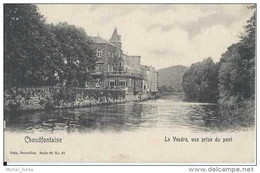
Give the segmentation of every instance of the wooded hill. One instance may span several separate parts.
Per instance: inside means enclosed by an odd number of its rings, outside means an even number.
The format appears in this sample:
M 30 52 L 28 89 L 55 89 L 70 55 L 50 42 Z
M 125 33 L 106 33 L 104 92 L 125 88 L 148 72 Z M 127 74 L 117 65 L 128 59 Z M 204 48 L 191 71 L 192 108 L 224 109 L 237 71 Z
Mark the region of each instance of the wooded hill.
M 182 82 L 182 77 L 185 72 L 185 71 L 189 68 L 181 65 L 176 65 L 178 66 L 173 66 L 166 68 L 165 68 L 158 70 L 159 76 L 158 78 L 160 89 L 161 90 L 165 91 L 166 90 L 170 92 L 181 92 L 183 91 Z

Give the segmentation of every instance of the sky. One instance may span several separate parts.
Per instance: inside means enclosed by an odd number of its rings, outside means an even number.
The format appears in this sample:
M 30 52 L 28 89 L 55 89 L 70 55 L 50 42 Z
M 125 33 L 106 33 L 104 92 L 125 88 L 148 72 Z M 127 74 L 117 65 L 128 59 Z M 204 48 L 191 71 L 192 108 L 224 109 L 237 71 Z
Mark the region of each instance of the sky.
M 243 32 L 243 27 L 251 16 L 252 12 L 246 4 L 223 4 L 225 5 L 207 4 L 152 4 L 141 5 L 135 4 L 81 4 L 38 4 L 40 13 L 46 18 L 47 23 L 53 23 L 66 22 L 73 25 L 84 28 L 88 36 L 97 36 L 97 34 L 108 41 L 112 35 L 114 28 L 117 27 L 118 32 L 121 36 L 122 44 L 122 48 L 125 53 L 129 55 L 141 55 L 141 64 L 146 65 L 151 65 L 158 69 L 164 68 L 176 65 L 181 65 L 188 66 L 209 57 L 213 58 L 214 61 L 217 62 L 230 45 L 239 41 L 239 37 Z

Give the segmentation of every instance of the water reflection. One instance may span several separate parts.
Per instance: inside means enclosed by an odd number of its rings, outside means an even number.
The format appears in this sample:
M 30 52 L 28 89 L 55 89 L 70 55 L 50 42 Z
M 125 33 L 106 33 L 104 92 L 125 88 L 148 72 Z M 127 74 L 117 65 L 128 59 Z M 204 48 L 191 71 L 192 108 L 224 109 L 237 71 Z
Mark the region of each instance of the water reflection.
M 52 132 L 61 131 L 69 133 L 73 133 L 77 132 L 82 133 L 96 131 L 101 131 L 105 132 L 112 131 L 136 131 L 148 129 L 164 129 L 177 131 L 188 130 L 195 132 L 216 130 L 220 127 L 220 123 L 217 117 L 218 111 L 218 107 L 215 105 L 183 102 L 181 96 L 177 95 L 178 96 L 168 96 L 155 100 L 151 100 L 139 103 L 130 103 L 97 107 L 74 109 L 58 110 L 23 113 L 5 113 L 6 126 L 7 126 L 6 130 L 11 131 L 24 131 L 28 132 L 43 131 L 47 131 Z

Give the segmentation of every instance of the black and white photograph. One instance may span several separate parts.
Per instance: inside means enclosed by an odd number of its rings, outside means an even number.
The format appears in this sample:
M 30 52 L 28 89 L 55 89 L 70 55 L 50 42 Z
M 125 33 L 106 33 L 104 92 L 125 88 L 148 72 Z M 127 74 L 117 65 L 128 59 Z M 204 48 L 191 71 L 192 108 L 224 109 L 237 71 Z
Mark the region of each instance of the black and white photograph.
M 159 165 L 198 164 L 256 164 L 256 12 L 257 8 L 256 4 L 86 4 L 43 3 L 35 4 L 4 3 L 3 7 L 4 47 L 3 81 L 4 89 L 3 98 L 4 164 L 9 165 L 32 163 L 43 164 L 54 163 L 92 165 L 98 164 Z

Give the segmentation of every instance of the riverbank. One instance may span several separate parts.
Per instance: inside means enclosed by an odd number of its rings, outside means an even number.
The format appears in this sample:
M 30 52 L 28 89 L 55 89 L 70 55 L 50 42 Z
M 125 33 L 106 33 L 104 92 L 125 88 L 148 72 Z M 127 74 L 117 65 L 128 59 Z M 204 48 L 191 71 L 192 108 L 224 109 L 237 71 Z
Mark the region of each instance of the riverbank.
M 4 108 L 5 112 L 20 111 L 31 111 L 44 110 L 61 109 L 76 108 L 96 106 L 105 105 L 126 103 L 127 102 L 137 102 L 147 100 L 155 97 L 147 94 L 136 94 L 136 95 L 129 93 L 124 90 L 114 89 L 94 89 L 82 88 L 48 87 L 39 87 L 37 88 L 33 87 L 28 88 L 12 88 L 9 90 L 5 90 L 4 95 L 5 100 L 4 104 Z
M 256 114 L 255 103 L 255 98 L 253 97 L 249 99 L 239 100 L 241 101 L 236 101 L 232 100 L 233 96 L 232 98 L 225 100 L 226 101 L 220 100 L 221 101 L 210 103 L 219 106 L 218 117 L 222 123 L 221 122 L 221 126 L 228 127 L 228 126 L 234 128 L 234 129 L 238 129 L 242 127 L 254 127 L 255 125 L 255 119 Z M 189 102 L 193 102 L 202 103 L 204 102 L 199 102 L 198 100 L 189 98 L 185 94 L 183 101 Z

